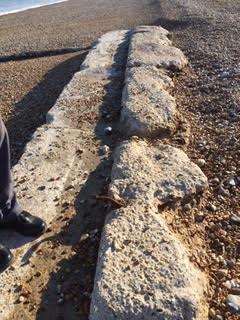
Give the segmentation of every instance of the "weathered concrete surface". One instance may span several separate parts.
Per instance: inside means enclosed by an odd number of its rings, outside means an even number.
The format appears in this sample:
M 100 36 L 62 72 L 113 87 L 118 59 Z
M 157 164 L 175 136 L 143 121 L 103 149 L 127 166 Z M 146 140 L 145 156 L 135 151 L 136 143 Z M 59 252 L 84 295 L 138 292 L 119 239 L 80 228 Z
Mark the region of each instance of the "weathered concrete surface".
M 126 207 L 111 212 L 107 219 L 101 242 L 90 314 L 90 320 L 117 319 L 203 320 L 207 319 L 207 305 L 204 297 L 207 286 L 207 281 L 204 275 L 190 262 L 186 248 L 171 231 L 157 211 L 163 204 L 187 198 L 204 191 L 207 186 L 207 179 L 199 167 L 192 162 L 183 151 L 168 145 L 160 144 L 151 145 L 146 142 L 135 137 L 128 141 L 122 142 L 115 150 L 113 157 L 114 162 L 109 190 L 109 195 L 116 200 L 124 200 Z M 187 64 L 187 60 L 181 51 L 173 47 L 171 41 L 167 38 L 168 32 L 162 28 L 145 26 L 135 29 L 131 36 L 125 83 L 122 98 L 122 107 L 119 127 L 124 136 L 137 136 L 148 137 L 159 136 L 162 132 L 174 133 L 177 117 L 177 113 L 175 99 L 167 92 L 174 84 L 168 73 L 170 70 L 181 69 Z
M 91 117 L 93 112 L 97 105 L 101 105 L 103 97 L 106 93 L 105 87 L 112 82 L 108 79 L 98 79 L 92 75 L 88 75 L 85 71 L 76 73 L 71 81 L 64 89 L 62 93 L 53 108 L 48 112 L 47 117 L 47 121 L 50 125 L 55 127 L 76 128 L 81 128 L 82 124 L 83 123 L 79 121 L 84 117 Z
M 122 100 L 122 106 L 120 122 L 120 129 L 125 135 L 129 136 L 138 135 L 136 136 L 151 137 L 158 136 L 165 133 L 173 133 L 175 129 L 176 125 L 177 112 L 175 100 L 166 90 L 170 87 L 173 87 L 173 83 L 170 77 L 162 70 L 157 69 L 155 66 L 145 66 L 141 67 L 134 67 L 127 70 L 126 75 L 126 83 L 123 91 Z
M 43 218 L 47 223 L 51 222 L 58 213 L 59 201 L 67 178 L 77 153 L 79 145 L 84 136 L 84 132 L 78 130 L 66 129 L 62 130 L 43 126 L 36 131 L 32 140 L 28 144 L 22 157 L 18 164 L 14 167 L 13 172 L 16 192 L 20 203 L 24 209 L 35 214 Z M 22 242 L 29 240 L 10 232 L 1 230 L 1 234 L 0 239 L 1 243 L 6 243 L 11 248 L 16 248 L 21 246 Z M 23 250 L 27 250 L 26 246 Z M 0 277 L 4 277 L 3 273 Z
M 120 130 L 126 136 L 157 137 L 168 134 L 169 135 L 175 133 L 177 120 L 178 119 L 176 105 L 174 98 L 169 93 L 169 88 L 173 86 L 173 82 L 168 74 L 170 70 L 182 69 L 187 64 L 187 60 L 182 52 L 173 46 L 167 35 L 168 31 L 160 27 L 137 27 L 132 34 L 130 43 L 126 74 L 125 87 L 123 91 L 121 116 L 120 123 Z
M 98 106 L 100 109 L 102 100 L 108 101 L 108 107 L 114 107 L 114 101 L 116 93 L 121 89 L 127 57 L 128 47 L 129 31 L 125 30 L 121 30 L 119 31 L 109 32 L 101 37 L 87 56 L 81 67 L 81 71 L 75 74 L 73 78 L 65 88 L 54 106 L 47 115 L 47 122 L 56 127 L 81 128 L 82 123 L 78 120 L 84 116 L 87 118 L 91 118 L 93 110 Z
M 112 180 L 109 191 L 111 195 L 116 198 L 122 198 L 126 200 L 143 201 L 143 202 L 157 205 L 185 198 L 203 191 L 208 185 L 206 177 L 198 166 L 193 163 L 182 150 L 176 148 L 168 145 L 160 144 L 156 146 L 149 145 L 146 141 L 132 139 L 132 141 L 126 141 L 120 144 L 116 149 L 114 155 L 114 162 L 112 172 Z
M 81 67 L 82 71 L 84 69 L 96 70 L 94 72 L 106 74 L 108 73 L 113 76 L 117 74 L 118 68 L 122 68 L 125 63 L 126 57 L 126 40 L 128 39 L 128 35 L 129 31 L 127 30 L 121 30 L 109 32 L 105 34 L 100 38 L 98 40 L 91 50 L 83 63 Z
M 121 99 L 122 77 L 123 79 L 128 46 L 124 38 L 126 31 L 120 31 L 111 36 L 104 36 L 90 54 L 81 71 L 77 73 L 66 87 L 56 103 L 47 116 L 49 124 L 39 128 L 32 139 L 28 144 L 20 161 L 13 169 L 13 174 L 16 181 L 16 190 L 18 198 L 24 209 L 43 218 L 48 224 L 61 213 L 64 192 L 67 181 L 73 188 L 77 185 L 77 191 L 82 183 L 81 178 L 86 178 L 85 171 L 86 164 L 79 155 L 85 154 L 88 144 L 92 146 L 90 160 L 84 159 L 91 162 L 91 170 L 95 170 L 99 163 L 98 151 L 100 142 L 96 142 L 96 129 L 99 119 L 99 109 L 105 104 L 109 106 L 116 106 Z M 30 264 L 29 260 L 40 243 L 47 240 L 48 233 L 33 242 L 28 238 L 7 231 L 1 233 L 0 242 L 5 244 L 13 250 L 15 260 L 12 268 L 0 275 L 0 319 L 8 319 L 13 311 L 16 301 L 16 297 L 14 284 L 21 284 L 27 275 L 31 275 L 34 271 Z
M 49 128 L 48 126 L 43 126 L 37 130 L 33 138 L 28 144 L 24 153 L 20 161 L 13 169 L 14 180 L 16 181 L 16 190 L 20 204 L 22 205 L 24 209 L 44 219 L 48 224 L 60 214 L 61 206 L 61 195 L 63 191 L 70 171 L 77 156 L 79 146 L 84 136 L 84 132 L 78 130 Z M 12 249 L 14 256 L 14 260 L 13 267 L 0 275 L 0 319 L 8 319 L 9 314 L 13 309 L 16 303 L 15 298 L 14 291 L 17 285 L 21 284 L 25 275 L 34 271 L 29 264 L 29 259 L 32 255 L 34 251 L 34 247 L 43 240 L 48 235 L 44 235 L 39 239 L 34 240 L 28 237 L 24 237 L 14 232 L 6 230 L 1 230 L 0 237 L 0 242 Z M 79 170 L 83 164 L 79 163 Z
M 43 211 L 45 214 L 44 218 L 47 223 L 53 219 L 57 212 L 57 203 L 63 189 L 64 185 L 77 153 L 79 144 L 85 134 L 77 130 L 68 129 L 62 130 L 58 128 L 51 128 L 47 126 L 40 127 L 35 133 L 33 140 L 28 144 L 21 159 L 14 168 L 13 172 L 16 185 L 16 191 L 18 195 L 19 202 L 22 203 L 23 207 L 30 212 L 33 212 L 37 215 L 41 216 Z
M 114 161 L 109 192 L 111 196 L 117 200 L 123 199 L 127 206 L 111 213 L 107 219 L 101 242 L 99 257 L 92 300 L 90 320 L 115 319 L 134 319 L 195 320 L 207 320 L 207 306 L 204 296 L 207 289 L 207 281 L 204 275 L 190 262 L 186 248 L 170 230 L 158 211 L 159 205 L 188 197 L 203 191 L 207 186 L 207 179 L 200 169 L 187 156 L 183 151 L 168 145 L 161 144 L 153 146 L 142 140 L 133 137 L 131 140 L 123 142 L 117 147 L 114 153 Z
M 120 319 L 143 320 L 157 319 L 172 320 L 207 320 L 207 311 L 204 297 L 207 286 L 205 276 L 195 268 L 188 258 L 188 253 L 184 247 L 169 230 L 166 224 L 155 209 L 143 203 L 134 203 L 133 205 L 114 211 L 108 216 L 102 236 L 95 282 L 95 288 L 93 292 L 91 313 L 90 320 Z
M 159 68 L 164 68 L 172 70 L 181 70 L 187 64 L 187 60 L 182 51 L 174 47 L 171 42 L 167 37 L 168 32 L 164 29 L 160 27 L 149 27 L 141 28 L 136 29 L 132 37 L 129 50 L 129 55 L 127 65 L 129 67 L 139 66 L 146 65 L 153 65 Z

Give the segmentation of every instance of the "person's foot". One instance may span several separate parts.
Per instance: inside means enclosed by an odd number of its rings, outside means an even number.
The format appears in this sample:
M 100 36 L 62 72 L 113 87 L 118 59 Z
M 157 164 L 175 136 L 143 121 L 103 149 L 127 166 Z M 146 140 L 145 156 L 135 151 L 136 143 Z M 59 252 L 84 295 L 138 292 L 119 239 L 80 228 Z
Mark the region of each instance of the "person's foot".
M 24 211 L 19 214 L 12 214 L 12 212 L 9 216 L 3 217 L 2 221 L 0 221 L 0 228 L 5 228 L 12 229 L 21 234 L 25 236 L 38 236 L 44 233 L 46 229 L 46 224 L 41 218 L 34 216 L 29 213 L 25 211 Z
M 10 266 L 13 259 L 13 256 L 9 249 L 4 246 L 0 244 L 0 273 L 2 272 Z

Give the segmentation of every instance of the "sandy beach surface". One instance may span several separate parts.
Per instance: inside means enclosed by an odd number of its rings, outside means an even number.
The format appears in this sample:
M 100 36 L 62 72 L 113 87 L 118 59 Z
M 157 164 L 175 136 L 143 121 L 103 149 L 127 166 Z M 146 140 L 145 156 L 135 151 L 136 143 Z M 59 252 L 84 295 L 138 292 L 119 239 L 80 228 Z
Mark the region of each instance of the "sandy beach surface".
M 240 42 L 240 2 L 233 0 L 191 0 L 124 0 L 120 1 L 104 0 L 74 0 L 66 2 L 0 17 L 0 58 L 32 51 L 44 51 L 78 47 L 87 48 L 98 36 L 110 30 L 130 28 L 141 24 L 160 25 L 172 32 L 174 44 L 183 50 L 190 62 L 189 66 L 175 81 L 174 93 L 178 103 L 178 108 L 191 127 L 191 134 L 189 146 L 182 146 L 195 163 L 204 158 L 205 164 L 202 168 L 209 180 L 210 188 L 201 205 L 197 205 L 187 211 L 183 207 L 175 217 L 166 217 L 175 230 L 191 250 L 195 263 L 209 275 L 211 289 L 209 293 L 210 319 L 221 320 L 237 320 L 238 316 L 230 313 L 225 301 L 232 288 L 227 287 L 227 280 L 239 285 L 240 256 L 239 225 L 233 218 L 234 215 L 240 216 L 240 141 L 240 66 L 239 62 Z M 53 105 L 63 88 L 79 68 L 87 51 L 24 60 L 0 63 L 0 111 L 10 132 L 13 158 L 13 162 L 18 161 L 26 142 L 37 127 L 45 122 L 45 114 Z M 51 313 L 39 309 L 37 319 L 52 319 Z M 18 304 L 16 309 L 24 311 L 24 305 Z M 34 319 L 35 309 L 29 319 Z M 40 302 L 35 300 L 37 309 Z M 86 313 L 81 319 L 87 319 Z

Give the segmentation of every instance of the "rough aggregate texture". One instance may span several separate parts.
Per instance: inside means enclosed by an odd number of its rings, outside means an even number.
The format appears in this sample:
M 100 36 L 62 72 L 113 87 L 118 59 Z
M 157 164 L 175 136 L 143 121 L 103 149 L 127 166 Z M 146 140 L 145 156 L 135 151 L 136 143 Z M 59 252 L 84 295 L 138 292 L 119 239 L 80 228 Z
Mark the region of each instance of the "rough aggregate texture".
M 187 60 L 182 52 L 172 46 L 172 42 L 167 38 L 168 32 L 160 27 L 140 27 L 133 30 L 131 37 L 126 74 L 125 87 L 123 91 L 121 116 L 120 120 L 122 133 L 127 136 L 156 137 L 163 135 L 172 135 L 176 130 L 178 118 L 176 104 L 174 98 L 169 94 L 169 90 L 173 85 L 169 69 L 174 70 L 180 70 L 187 64 Z M 175 57 L 172 53 L 175 52 Z
M 101 241 L 98 264 L 95 281 L 95 288 L 93 292 L 90 320 L 117 319 L 153 319 L 180 320 L 207 319 L 207 309 L 205 304 L 204 291 L 207 287 L 205 276 L 189 262 L 187 253 L 184 247 L 169 230 L 167 225 L 155 209 L 141 202 L 112 212 L 107 218 Z
M 81 67 L 81 70 L 86 69 L 96 70 L 97 73 L 105 73 L 109 70 L 110 73 L 117 74 L 118 68 L 121 70 L 125 62 L 126 56 L 126 46 L 128 45 L 127 41 L 129 31 L 125 30 L 115 31 L 109 32 L 105 34 L 97 41 L 84 61 Z M 118 56 L 117 60 L 116 54 Z
M 133 141 L 125 141 L 117 147 L 114 153 L 114 161 L 112 173 L 112 180 L 110 186 L 110 194 L 117 198 L 122 198 L 128 200 L 137 200 L 157 205 L 185 198 L 204 191 L 208 187 L 207 179 L 199 167 L 192 162 L 182 150 L 166 145 L 160 144 L 157 146 L 152 146 L 144 141 Z
M 129 67 L 147 65 L 153 65 L 159 68 L 164 68 L 172 70 L 180 70 L 187 65 L 187 60 L 181 50 L 172 46 L 172 42 L 166 36 L 167 32 L 163 28 L 159 29 L 153 28 L 149 28 L 143 31 L 141 29 L 134 32 L 129 49 L 129 55 L 127 65 Z
M 83 114 L 87 117 L 91 115 L 97 106 L 101 112 L 103 98 L 106 102 L 108 108 L 114 108 L 114 105 L 117 105 L 116 98 L 116 92 L 122 89 L 122 79 L 128 47 L 128 31 L 122 30 L 107 33 L 98 40 L 89 53 L 81 66 L 81 70 L 75 74 L 69 84 L 64 89 L 54 106 L 47 115 L 47 122 L 54 126 L 58 127 L 81 128 L 82 124 L 79 120 Z M 73 112 L 75 116 L 72 116 Z
M 89 296 L 91 291 L 96 257 L 99 239 L 99 231 L 105 218 L 106 206 L 96 203 L 95 196 L 103 192 L 109 176 L 110 164 L 107 159 L 107 155 L 103 158 L 101 164 L 98 154 L 104 121 L 99 119 L 99 112 L 103 104 L 114 103 L 116 106 L 121 97 L 121 80 L 123 71 L 118 64 L 118 74 L 116 83 L 107 78 L 105 70 L 113 69 L 112 64 L 117 60 L 118 44 L 113 37 L 110 46 L 116 50 L 105 50 L 107 65 L 103 64 L 96 72 L 96 65 L 92 65 L 91 61 L 98 60 L 95 53 L 88 61 L 89 66 L 77 74 L 67 86 L 60 101 L 46 117 L 53 121 L 48 125 L 40 127 L 31 138 L 20 160 L 13 170 L 16 181 L 16 189 L 20 202 L 25 209 L 41 217 L 48 223 L 49 227 L 46 234 L 34 242 L 13 233 L 1 233 L 1 241 L 12 249 L 16 259 L 12 267 L 0 275 L 1 279 L 0 291 L 1 295 L 0 308 L 1 319 L 23 319 L 27 316 L 34 318 L 40 316 L 52 318 L 57 305 L 65 303 L 72 306 L 61 312 L 67 318 L 78 317 L 79 308 L 83 309 L 82 318 L 86 319 L 89 309 Z M 65 275 L 69 273 L 66 258 L 77 266 L 77 275 L 75 268 L 73 274 L 64 281 Z M 81 233 L 84 225 L 91 232 L 86 245 L 81 239 Z M 43 289 L 45 282 L 46 290 L 33 292 L 29 283 L 35 284 L 36 276 L 39 280 L 37 286 Z M 49 297 L 56 297 L 56 292 L 52 293 L 51 286 L 60 287 L 60 297 L 56 300 L 49 301 Z M 109 138 L 104 137 L 104 142 L 110 144 L 115 134 Z M 47 233 L 52 232 L 50 224 L 54 224 L 54 231 L 50 237 Z M 77 253 L 76 262 L 72 261 L 75 249 Z M 36 250 L 43 259 L 32 255 Z M 85 297 L 75 295 L 80 289 Z M 88 271 L 83 269 L 88 263 L 91 267 Z M 44 310 L 46 302 L 50 304 L 48 310 Z M 101 211 L 101 216 L 96 218 L 97 211 Z M 39 311 L 35 308 L 37 300 L 39 304 Z M 71 244 L 69 248 L 62 250 L 69 245 L 69 235 Z M 96 52 L 102 57 L 99 50 L 95 47 Z M 63 247 L 58 254 L 57 247 Z M 100 68 L 103 72 L 99 78 Z M 70 116 L 65 119 L 66 113 Z M 11 285 L 16 283 L 16 288 Z M 39 300 L 41 296 L 44 301 Z M 37 261 L 35 266 L 35 257 Z

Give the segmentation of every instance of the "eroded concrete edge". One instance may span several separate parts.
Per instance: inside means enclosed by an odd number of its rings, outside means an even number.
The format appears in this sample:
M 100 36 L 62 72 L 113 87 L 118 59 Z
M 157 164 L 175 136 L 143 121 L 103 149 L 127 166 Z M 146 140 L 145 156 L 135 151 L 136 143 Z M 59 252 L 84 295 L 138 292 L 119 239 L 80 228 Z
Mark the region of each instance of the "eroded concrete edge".
M 208 187 L 207 179 L 200 169 L 190 161 L 184 152 L 176 148 L 159 143 L 153 147 L 147 142 L 134 137 L 128 141 L 121 143 L 114 153 L 114 162 L 110 187 L 110 195 L 117 200 L 122 200 L 126 205 L 120 209 L 111 212 L 107 218 L 101 241 L 91 306 L 90 320 L 115 319 L 141 319 L 202 320 L 207 319 L 208 309 L 205 297 L 208 286 L 207 277 L 190 262 L 188 251 L 180 240 L 170 230 L 161 216 L 158 206 L 170 201 L 174 201 L 203 192 Z M 140 27 L 135 30 L 131 39 L 126 74 L 126 84 L 123 94 L 123 107 L 120 120 L 123 128 L 124 135 L 130 136 L 149 137 L 156 136 L 161 137 L 162 129 L 156 131 L 156 126 L 151 123 L 152 119 L 148 117 L 148 104 L 157 104 L 163 100 L 158 94 L 165 93 L 173 84 L 168 71 L 180 70 L 187 64 L 187 60 L 179 49 L 173 47 L 165 36 L 169 33 L 162 28 L 152 27 Z M 163 108 L 159 113 L 159 107 L 155 106 L 154 117 L 157 127 L 162 120 L 160 116 L 165 116 L 166 131 L 171 134 L 172 126 L 168 108 Z M 148 99 L 144 105 L 135 107 L 143 91 Z M 128 120 L 126 126 L 126 110 L 133 101 L 134 106 L 127 116 Z M 171 115 L 175 118 L 176 113 L 174 104 L 174 111 Z M 156 94 L 157 98 L 152 101 L 151 97 Z M 150 43 L 151 52 L 147 49 Z

